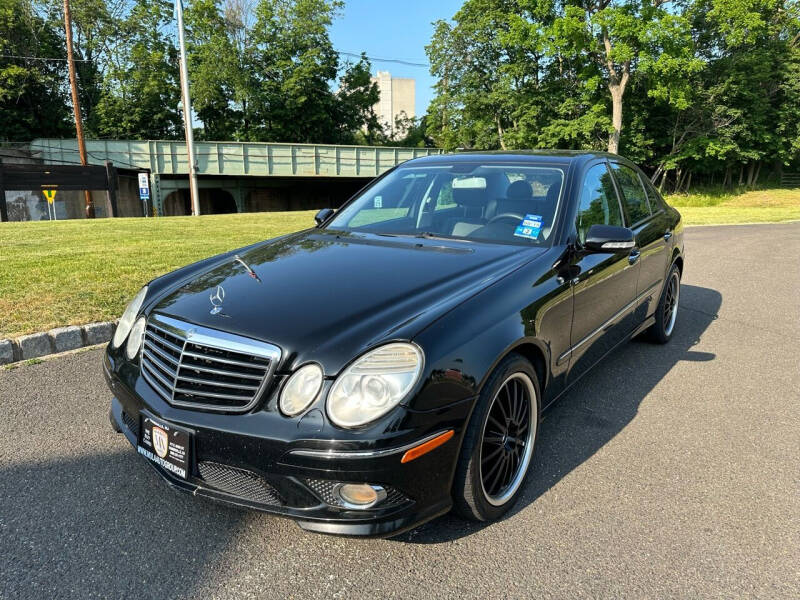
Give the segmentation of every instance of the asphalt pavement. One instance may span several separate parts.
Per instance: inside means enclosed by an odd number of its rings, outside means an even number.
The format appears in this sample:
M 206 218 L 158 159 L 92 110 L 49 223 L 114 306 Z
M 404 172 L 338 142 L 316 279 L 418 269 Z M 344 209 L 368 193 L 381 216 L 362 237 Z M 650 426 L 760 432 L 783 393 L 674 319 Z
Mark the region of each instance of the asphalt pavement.
M 686 234 L 686 265 L 676 334 L 667 347 L 635 340 L 621 348 L 584 379 L 545 417 L 525 495 L 505 520 L 485 527 L 448 515 L 393 540 L 348 539 L 305 533 L 288 520 L 224 506 L 170 490 L 107 422 L 109 396 L 101 372 L 101 350 L 92 350 L 0 372 L 0 598 L 429 598 L 720 597 L 798 598 L 800 589 L 800 223 L 780 225 L 689 228 Z

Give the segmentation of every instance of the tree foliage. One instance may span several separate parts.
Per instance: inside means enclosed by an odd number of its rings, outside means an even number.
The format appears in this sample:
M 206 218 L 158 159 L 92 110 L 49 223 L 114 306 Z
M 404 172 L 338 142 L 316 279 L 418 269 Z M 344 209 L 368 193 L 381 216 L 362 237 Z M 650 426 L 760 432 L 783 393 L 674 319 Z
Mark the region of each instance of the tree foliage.
M 199 139 L 331 143 L 381 142 L 383 138 L 373 108 L 379 97 L 377 87 L 370 81 L 370 63 L 363 54 L 359 60 L 342 62 L 329 37 L 330 26 L 342 7 L 342 0 L 192 0 L 185 3 L 185 24 L 193 113 Z M 183 137 L 174 0 L 72 0 L 74 47 L 84 125 L 87 136 L 105 138 L 164 139 Z M 39 136 L 67 136 L 74 130 L 71 124 L 61 2 L 57 0 L 6 0 L 0 8 L 0 54 L 17 58 L 0 58 L 0 124 L 3 138 L 22 141 Z
M 800 61 L 800 20 L 796 1 L 771 0 L 467 0 L 451 21 L 439 21 L 428 49 L 432 73 L 437 77 L 436 94 L 428 118 L 428 131 L 437 143 L 447 148 L 524 148 L 547 147 L 606 149 L 617 151 L 651 167 L 656 182 L 678 188 L 687 185 L 691 172 L 722 183 L 754 182 L 762 163 L 776 167 L 797 162 L 800 151 Z
M 65 52 L 63 42 L 63 28 L 60 28 L 59 14 L 48 7 L 37 6 L 30 0 L 4 0 L 0 5 L 0 140 L 20 140 L 43 135 L 64 135 L 70 131 L 70 118 L 64 81 Z M 52 61 L 43 59 L 54 57 L 61 60 Z

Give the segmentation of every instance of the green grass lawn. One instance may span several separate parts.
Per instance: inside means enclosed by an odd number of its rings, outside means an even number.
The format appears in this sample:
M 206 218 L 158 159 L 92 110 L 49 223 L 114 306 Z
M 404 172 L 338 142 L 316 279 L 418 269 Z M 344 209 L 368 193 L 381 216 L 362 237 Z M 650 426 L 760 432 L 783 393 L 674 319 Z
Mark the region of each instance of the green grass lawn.
M 0 223 L 0 340 L 69 324 L 81 324 L 118 318 L 127 303 L 143 284 L 151 279 L 188 263 L 261 240 L 313 226 L 315 210 L 299 212 L 267 213 L 189 217 L 80 220 L 47 222 Z
M 79 324 L 118 318 L 129 300 L 144 283 L 157 276 L 194 261 L 261 240 L 312 226 L 314 211 L 145 219 L 108 219 L 0 224 L 0 339 L 71 324 Z M 739 194 L 708 193 L 670 196 L 666 199 L 681 211 L 687 225 L 708 224 L 771 222 L 800 220 L 800 189 L 790 190 L 775 189 L 752 191 Z
M 719 190 L 667 196 L 666 201 L 680 211 L 687 225 L 735 224 L 748 223 L 781 222 L 800 220 L 800 189 L 764 189 L 737 193 Z

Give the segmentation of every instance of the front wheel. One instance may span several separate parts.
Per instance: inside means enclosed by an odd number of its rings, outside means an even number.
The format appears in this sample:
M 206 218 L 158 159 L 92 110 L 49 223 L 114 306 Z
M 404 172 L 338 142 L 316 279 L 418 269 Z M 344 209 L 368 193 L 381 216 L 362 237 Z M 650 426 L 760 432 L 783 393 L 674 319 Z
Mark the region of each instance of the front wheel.
M 518 498 L 530 466 L 538 429 L 539 417 L 539 388 L 538 379 L 531 363 L 519 355 L 511 354 L 500 363 L 484 386 L 466 432 L 457 469 L 453 493 L 456 510 L 463 516 L 472 520 L 485 521 L 497 519 L 510 509 Z
M 675 327 L 677 317 L 680 291 L 680 271 L 677 265 L 673 265 L 666 280 L 665 286 L 655 313 L 655 322 L 651 327 L 649 331 L 650 337 L 653 341 L 663 344 L 668 342 L 671 338 Z

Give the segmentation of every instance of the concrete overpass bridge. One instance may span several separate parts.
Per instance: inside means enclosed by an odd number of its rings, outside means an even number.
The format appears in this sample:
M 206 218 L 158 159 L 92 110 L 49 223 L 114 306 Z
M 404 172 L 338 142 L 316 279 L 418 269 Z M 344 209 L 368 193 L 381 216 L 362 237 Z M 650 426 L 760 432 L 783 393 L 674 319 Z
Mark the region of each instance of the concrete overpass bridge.
M 373 178 L 400 163 L 413 158 L 442 153 L 440 149 L 305 144 L 218 142 L 197 142 L 195 146 L 202 213 L 253 212 L 257 211 L 311 209 L 329 206 L 336 207 Z M 88 163 L 101 165 L 110 160 L 115 166 L 146 171 L 149 175 L 153 207 L 159 215 L 190 215 L 188 165 L 185 143 L 176 141 L 86 140 Z M 30 152 L 46 164 L 75 164 L 79 162 L 76 139 L 39 139 L 31 141 Z M 135 193 L 135 188 L 126 191 L 123 187 L 121 193 Z

